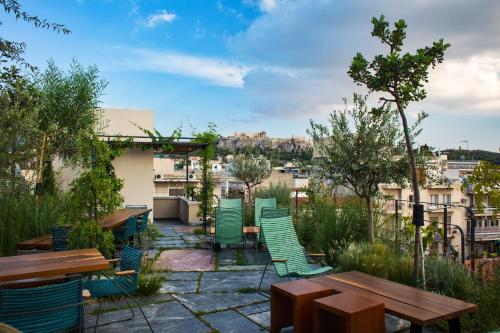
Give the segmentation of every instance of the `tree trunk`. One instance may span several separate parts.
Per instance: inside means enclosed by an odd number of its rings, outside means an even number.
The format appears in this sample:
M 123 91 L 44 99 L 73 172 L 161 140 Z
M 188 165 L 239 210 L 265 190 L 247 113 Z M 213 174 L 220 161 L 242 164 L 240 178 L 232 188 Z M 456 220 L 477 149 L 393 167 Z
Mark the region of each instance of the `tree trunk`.
M 248 197 L 248 203 L 251 204 L 251 187 L 248 183 L 247 185 Z
M 420 196 L 418 180 L 417 175 L 417 168 L 411 140 L 407 120 L 404 111 L 404 109 L 397 97 L 396 102 L 397 106 L 403 125 L 405 138 L 412 175 L 412 183 L 414 198 L 415 205 L 420 205 Z M 418 283 L 420 258 L 420 250 L 421 228 L 420 226 L 415 226 L 414 254 L 413 279 L 415 285 L 419 284 Z
M 42 144 L 39 157 L 38 163 L 38 167 L 36 185 L 36 189 L 35 193 L 38 201 L 39 197 L 40 193 L 39 193 L 41 185 L 43 181 L 43 177 L 44 161 L 46 151 L 46 147 L 48 139 L 47 133 L 44 133 L 43 138 Z
M 372 200 L 370 196 L 368 196 L 364 199 L 366 199 L 368 218 L 368 239 L 370 243 L 374 243 L 375 239 L 375 234 L 373 217 L 373 213 Z

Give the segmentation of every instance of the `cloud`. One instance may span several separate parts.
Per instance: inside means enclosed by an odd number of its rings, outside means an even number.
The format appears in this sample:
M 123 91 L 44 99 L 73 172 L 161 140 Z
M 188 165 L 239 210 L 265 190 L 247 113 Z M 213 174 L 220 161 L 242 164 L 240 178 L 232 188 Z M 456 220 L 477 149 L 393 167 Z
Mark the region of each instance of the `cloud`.
M 426 86 L 429 98 L 419 103 L 414 103 L 411 111 L 434 111 L 458 114 L 500 113 L 500 63 L 500 2 L 496 0 L 480 0 L 472 2 L 465 0 L 453 0 L 402 2 L 395 0 L 364 1 L 304 0 L 282 0 L 278 1 L 267 1 L 265 13 L 253 21 L 246 30 L 234 35 L 228 39 L 228 47 L 238 59 L 253 65 L 244 78 L 245 87 L 254 97 L 255 102 L 250 107 L 254 112 L 280 117 L 308 117 L 330 111 L 344 97 L 350 97 L 354 91 L 364 93 L 364 89 L 355 85 L 346 73 L 352 57 L 360 51 L 370 60 L 375 54 L 386 52 L 381 43 L 370 36 L 371 28 L 370 18 L 384 13 L 390 22 L 404 17 L 408 25 L 405 51 L 413 52 L 416 48 L 425 46 L 442 37 L 453 45 L 445 54 L 445 62 L 430 72 L 430 81 Z M 265 68 L 285 68 L 285 72 L 270 71 Z
M 157 12 L 157 13 L 149 15 L 147 18 L 143 23 L 145 27 L 149 28 L 153 28 L 160 24 L 165 23 L 169 23 L 173 21 L 178 17 L 175 13 L 166 11 L 167 10 L 161 10 Z
M 264 12 L 270 12 L 276 8 L 278 4 L 278 0 L 260 0 L 259 3 L 259 8 Z
M 114 66 L 113 70 L 144 70 L 163 73 L 172 74 L 199 79 L 210 84 L 221 86 L 236 88 L 242 88 L 244 85 L 244 77 L 249 70 L 249 67 L 232 62 L 225 59 L 204 57 L 176 52 L 167 51 L 163 52 L 144 49 L 119 49 L 120 53 L 114 60 Z

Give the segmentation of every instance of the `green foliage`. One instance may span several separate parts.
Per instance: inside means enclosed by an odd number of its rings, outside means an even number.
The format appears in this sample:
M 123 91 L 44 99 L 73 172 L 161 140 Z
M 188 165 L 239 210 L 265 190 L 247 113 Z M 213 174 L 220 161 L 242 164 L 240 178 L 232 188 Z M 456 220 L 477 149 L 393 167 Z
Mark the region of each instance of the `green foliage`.
M 271 173 L 271 169 L 268 160 L 262 157 L 254 157 L 250 155 L 239 155 L 235 157 L 233 163 L 231 164 L 230 171 L 232 175 L 236 178 L 240 180 L 246 185 L 247 189 L 248 198 L 248 202 L 251 203 L 251 194 L 252 188 L 262 183 L 265 179 L 269 177 Z
M 303 208 L 296 214 L 295 223 L 299 239 L 308 251 L 315 252 L 320 251 L 326 254 L 326 259 L 328 263 L 335 264 L 335 260 L 338 255 L 346 250 L 351 243 L 362 241 L 367 239 L 366 224 L 367 214 L 365 208 L 359 204 L 355 203 L 347 203 L 342 206 L 337 206 L 329 202 L 326 199 L 318 198 Z
M 212 123 L 209 123 L 207 131 L 195 134 L 193 142 L 202 143 L 206 143 L 209 145 L 200 152 L 202 159 L 201 163 L 202 181 L 202 188 L 197 195 L 197 200 L 200 201 L 198 216 L 202 216 L 205 214 L 210 217 L 213 213 L 213 209 L 214 185 L 212 177 L 211 164 L 211 160 L 215 158 L 217 140 L 219 136 L 216 130 L 216 125 Z
M 356 270 L 375 276 L 405 284 L 412 285 L 412 259 L 408 256 L 403 256 L 396 252 L 390 247 L 384 244 L 378 243 L 368 244 L 370 243 L 358 243 L 349 245 L 348 250 L 338 255 L 336 262 L 336 271 L 342 272 Z
M 72 225 L 69 235 L 68 246 L 71 249 L 76 249 L 97 248 L 105 257 L 110 257 L 114 248 L 114 237 L 111 231 L 103 230 L 99 224 L 92 220 L 82 220 Z
M 255 146 L 245 146 L 232 149 L 226 149 L 217 147 L 217 155 L 220 156 L 235 155 L 239 155 L 243 154 L 246 155 L 263 156 L 267 159 L 270 160 L 273 166 L 282 166 L 284 162 L 293 161 L 310 162 L 312 158 L 313 154 L 312 148 L 296 148 L 289 151 L 284 149 L 278 148 Z
M 139 296 L 149 296 L 157 294 L 162 286 L 165 279 L 164 275 L 158 273 L 154 266 L 154 260 L 150 259 L 144 259 L 142 262 L 142 266 L 138 278 L 138 288 L 135 294 Z
M 388 106 L 384 107 L 382 113 L 375 115 L 369 111 L 366 102 L 366 97 L 354 94 L 354 107 L 350 110 L 345 99 L 345 110 L 332 112 L 329 119 L 331 130 L 326 126 L 318 124 L 311 120 L 311 128 L 310 133 L 321 157 L 317 159 L 318 169 L 321 177 L 326 180 L 331 180 L 334 185 L 344 185 L 351 189 L 357 196 L 366 200 L 368 212 L 368 224 L 369 240 L 373 243 L 375 235 L 372 208 L 372 199 L 378 192 L 378 185 L 382 183 L 394 183 L 403 184 L 408 173 L 408 164 L 400 150 L 402 135 L 398 129 L 399 125 L 396 113 Z
M 289 187 L 284 183 L 280 182 L 276 184 L 272 183 L 266 188 L 262 187 L 258 187 L 255 191 L 254 198 L 276 198 L 278 207 L 290 207 L 291 201 L 291 191 Z
M 32 194 L 21 193 L 21 194 L 0 198 L 0 256 L 15 255 L 17 243 L 46 234 L 50 234 L 51 226 L 57 223 L 64 211 L 66 211 L 69 203 L 67 197 L 62 195 L 44 196 L 38 202 Z
M 500 153 L 496 152 L 487 151 L 481 150 L 474 150 L 452 149 L 441 150 L 441 154 L 446 154 L 449 160 L 460 160 L 463 158 L 466 160 L 473 160 L 486 161 L 496 165 L 500 165 Z
M 484 209 L 486 203 L 490 206 L 495 207 L 499 210 L 500 204 L 500 165 L 495 165 L 488 162 L 481 162 L 473 171 L 473 172 L 467 179 L 463 186 L 463 190 L 467 190 L 468 184 L 473 187 L 472 191 L 474 195 L 475 204 L 479 209 L 480 211 Z

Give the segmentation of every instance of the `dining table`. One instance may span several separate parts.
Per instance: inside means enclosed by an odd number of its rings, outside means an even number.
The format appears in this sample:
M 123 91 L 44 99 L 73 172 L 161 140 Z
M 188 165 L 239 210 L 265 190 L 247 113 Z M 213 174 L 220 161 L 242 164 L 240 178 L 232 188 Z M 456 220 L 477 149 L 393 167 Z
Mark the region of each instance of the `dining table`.
M 77 250 L 50 252 L 4 257 L 0 257 L 0 283 L 37 278 L 46 278 L 104 270 L 109 269 L 110 267 L 108 260 L 95 248 Z

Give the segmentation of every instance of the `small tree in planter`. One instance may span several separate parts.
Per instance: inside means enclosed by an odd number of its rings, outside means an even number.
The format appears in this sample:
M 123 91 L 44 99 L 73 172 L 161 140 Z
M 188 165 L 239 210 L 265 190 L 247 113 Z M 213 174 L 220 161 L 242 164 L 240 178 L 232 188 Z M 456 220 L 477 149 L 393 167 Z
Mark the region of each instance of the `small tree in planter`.
M 399 150 L 401 135 L 398 126 L 397 115 L 386 106 L 383 113 L 379 115 L 373 115 L 366 105 L 366 98 L 354 93 L 354 105 L 353 109 L 348 109 L 347 102 L 344 110 L 331 113 L 329 121 L 331 129 L 326 126 L 311 121 L 311 128 L 310 133 L 316 146 L 322 157 L 317 159 L 318 169 L 322 178 L 333 181 L 334 185 L 345 185 L 359 197 L 366 201 L 366 205 L 368 212 L 368 239 L 372 244 L 375 239 L 375 235 L 373 207 L 373 199 L 379 192 L 378 185 L 382 183 L 403 183 L 406 177 L 408 163 Z M 350 122 L 354 126 L 351 131 Z
M 230 170 L 232 175 L 236 178 L 242 181 L 245 185 L 247 190 L 248 196 L 248 203 L 251 204 L 252 195 L 251 194 L 252 188 L 260 184 L 267 178 L 270 176 L 271 172 L 269 161 L 264 158 L 260 157 L 254 157 L 250 155 L 237 155 L 231 165 Z

